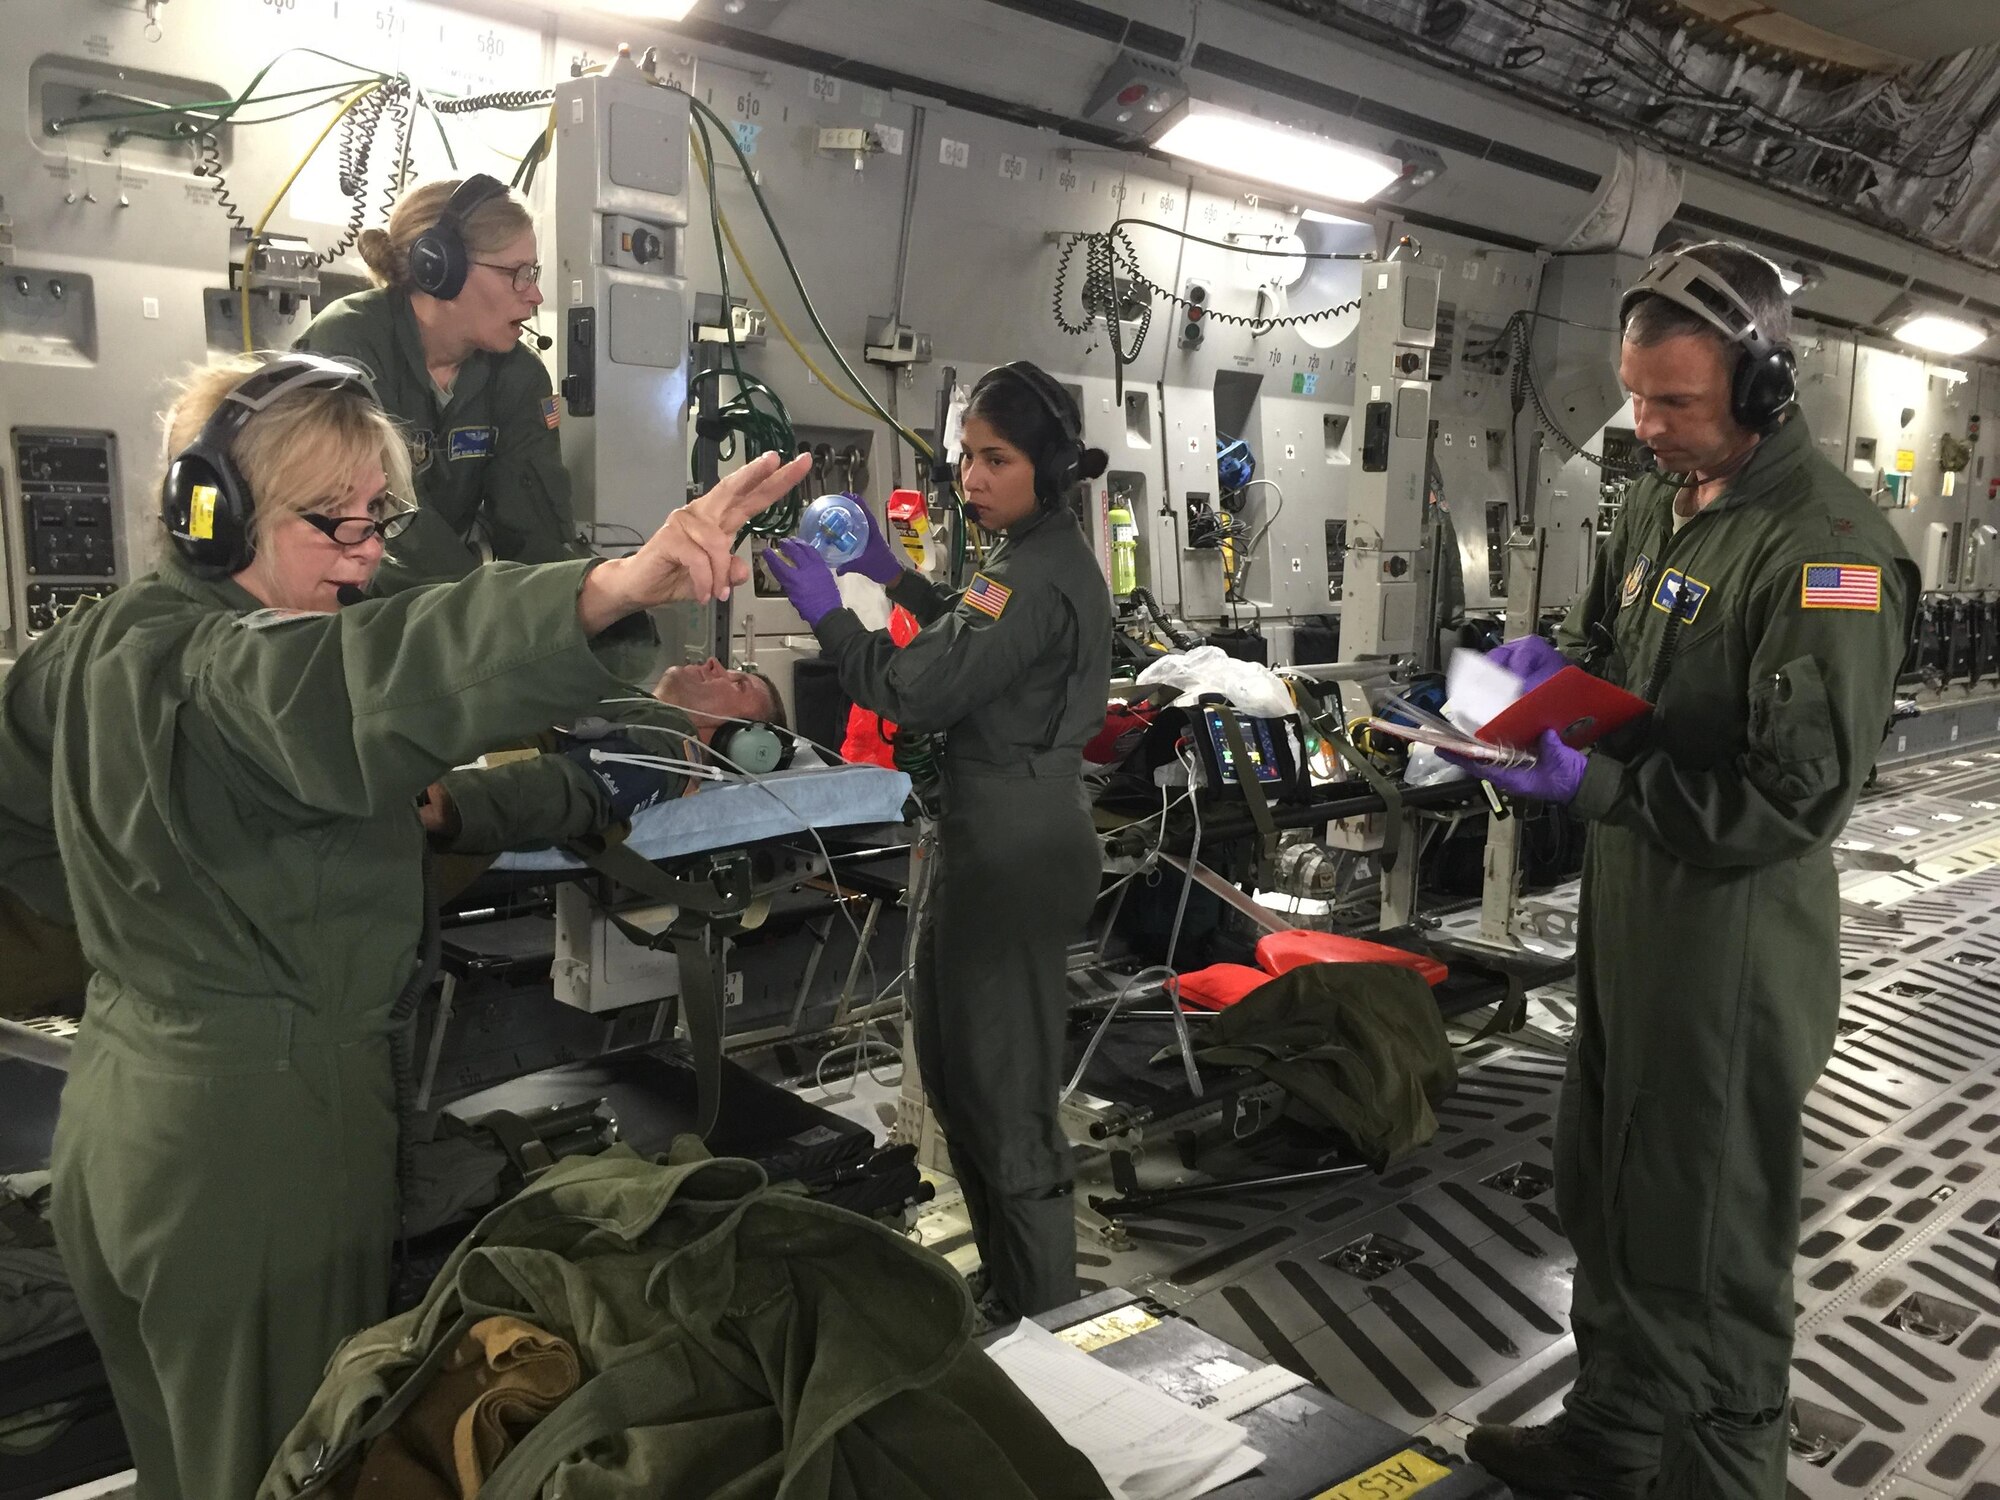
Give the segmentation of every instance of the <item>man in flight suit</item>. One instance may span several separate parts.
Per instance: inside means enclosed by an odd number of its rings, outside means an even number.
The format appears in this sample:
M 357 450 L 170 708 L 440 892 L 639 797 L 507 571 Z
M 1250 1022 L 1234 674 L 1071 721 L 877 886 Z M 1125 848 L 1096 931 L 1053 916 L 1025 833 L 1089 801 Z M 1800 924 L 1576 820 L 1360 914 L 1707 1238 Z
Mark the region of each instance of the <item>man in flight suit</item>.
M 1905 550 L 1868 497 L 1819 454 L 1794 403 L 1788 305 L 1769 263 L 1737 246 L 1715 244 L 1664 256 L 1624 299 L 1621 379 L 1633 395 L 1636 431 L 1665 469 L 1636 483 L 1591 583 L 1558 636 L 1563 653 L 1655 704 L 1649 719 L 1585 755 L 1546 735 L 1532 769 L 1479 773 L 1513 793 L 1567 803 L 1592 825 L 1580 896 L 1578 1016 L 1556 1141 L 1557 1207 L 1577 1255 L 1572 1314 L 1580 1371 L 1562 1416 L 1541 1428 L 1478 1427 L 1467 1453 L 1524 1493 L 1665 1500 L 1777 1500 L 1784 1495 L 1804 1099 L 1830 1056 L 1839 1004 L 1838 882 L 1830 847 L 1869 773 L 1889 715 L 1914 591 Z M 1560 668 L 1566 657 L 1533 637 L 1498 648 L 1530 683 Z

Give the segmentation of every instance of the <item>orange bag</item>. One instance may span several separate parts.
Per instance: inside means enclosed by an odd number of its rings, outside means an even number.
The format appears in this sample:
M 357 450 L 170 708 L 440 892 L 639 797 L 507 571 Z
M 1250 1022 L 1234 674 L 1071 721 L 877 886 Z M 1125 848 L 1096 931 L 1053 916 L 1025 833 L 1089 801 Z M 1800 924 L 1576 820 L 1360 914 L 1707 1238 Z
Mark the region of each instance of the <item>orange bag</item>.
M 881 719 L 879 715 L 858 705 L 851 705 L 840 751 L 844 759 L 851 763 L 870 763 L 894 769 L 892 749 L 888 737 L 894 733 L 896 726 Z M 888 628 L 890 636 L 899 649 L 917 635 L 919 627 L 914 616 L 901 605 L 893 606 Z

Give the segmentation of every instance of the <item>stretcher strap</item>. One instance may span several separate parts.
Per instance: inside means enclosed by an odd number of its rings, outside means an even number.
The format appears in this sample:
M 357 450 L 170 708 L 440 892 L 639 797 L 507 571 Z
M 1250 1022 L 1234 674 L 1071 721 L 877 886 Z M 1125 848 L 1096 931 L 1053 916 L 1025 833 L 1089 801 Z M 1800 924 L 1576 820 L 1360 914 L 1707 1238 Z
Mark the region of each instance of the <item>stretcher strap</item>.
M 1258 775 L 1256 762 L 1252 762 L 1236 712 L 1228 705 L 1218 705 L 1216 709 L 1236 768 L 1238 788 L 1248 806 L 1252 820 L 1262 838 L 1266 858 L 1275 857 L 1278 845 L 1278 832 Z
M 723 951 L 719 942 L 712 951 L 704 940 L 704 928 L 743 912 L 751 901 L 747 864 L 723 872 L 727 882 L 682 880 L 669 876 L 622 844 L 570 844 L 571 851 L 607 877 L 652 899 L 695 914 L 677 916 L 664 932 L 651 932 L 611 912 L 607 915 L 622 935 L 639 947 L 658 949 L 670 943 L 679 961 L 680 1013 L 686 1028 L 697 1081 L 697 1134 L 706 1139 L 719 1115 L 724 992 Z
M 1355 747 L 1344 731 L 1331 729 L 1324 724 L 1315 724 L 1321 735 L 1385 802 L 1385 817 L 1382 848 L 1379 852 L 1379 861 L 1384 874 L 1394 870 L 1399 852 L 1402 828 L 1402 791 Z

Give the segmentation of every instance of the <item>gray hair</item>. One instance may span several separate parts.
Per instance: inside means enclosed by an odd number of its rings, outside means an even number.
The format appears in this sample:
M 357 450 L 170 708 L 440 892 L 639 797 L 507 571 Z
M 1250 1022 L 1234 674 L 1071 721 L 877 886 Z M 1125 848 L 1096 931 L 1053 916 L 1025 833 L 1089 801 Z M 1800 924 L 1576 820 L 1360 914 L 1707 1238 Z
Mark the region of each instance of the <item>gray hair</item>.
M 1738 245 L 1718 242 L 1698 245 L 1680 252 L 1717 273 L 1744 301 L 1763 335 L 1774 347 L 1790 346 L 1791 306 L 1777 271 L 1765 257 Z M 1712 324 L 1689 309 L 1662 296 L 1648 295 L 1638 301 L 1623 326 L 1623 341 L 1639 347 L 1650 347 L 1675 337 L 1694 334 L 1710 336 L 1728 352 L 1736 346 Z

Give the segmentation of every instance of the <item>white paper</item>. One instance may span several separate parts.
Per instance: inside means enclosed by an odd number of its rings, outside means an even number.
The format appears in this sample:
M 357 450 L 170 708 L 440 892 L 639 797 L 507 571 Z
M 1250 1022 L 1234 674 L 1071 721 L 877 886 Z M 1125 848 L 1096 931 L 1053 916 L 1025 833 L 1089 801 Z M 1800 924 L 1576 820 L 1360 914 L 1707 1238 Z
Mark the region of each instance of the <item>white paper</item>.
M 1191 1407 L 1082 1352 L 1026 1319 L 1014 1331 L 988 1348 L 989 1355 L 1070 1444 L 1087 1456 L 1118 1500 L 1191 1500 L 1255 1469 L 1264 1456 L 1248 1446 L 1242 1428 Z
M 1523 680 L 1477 651 L 1462 648 L 1455 650 L 1447 666 L 1447 716 L 1462 728 L 1474 733 L 1523 695 Z

